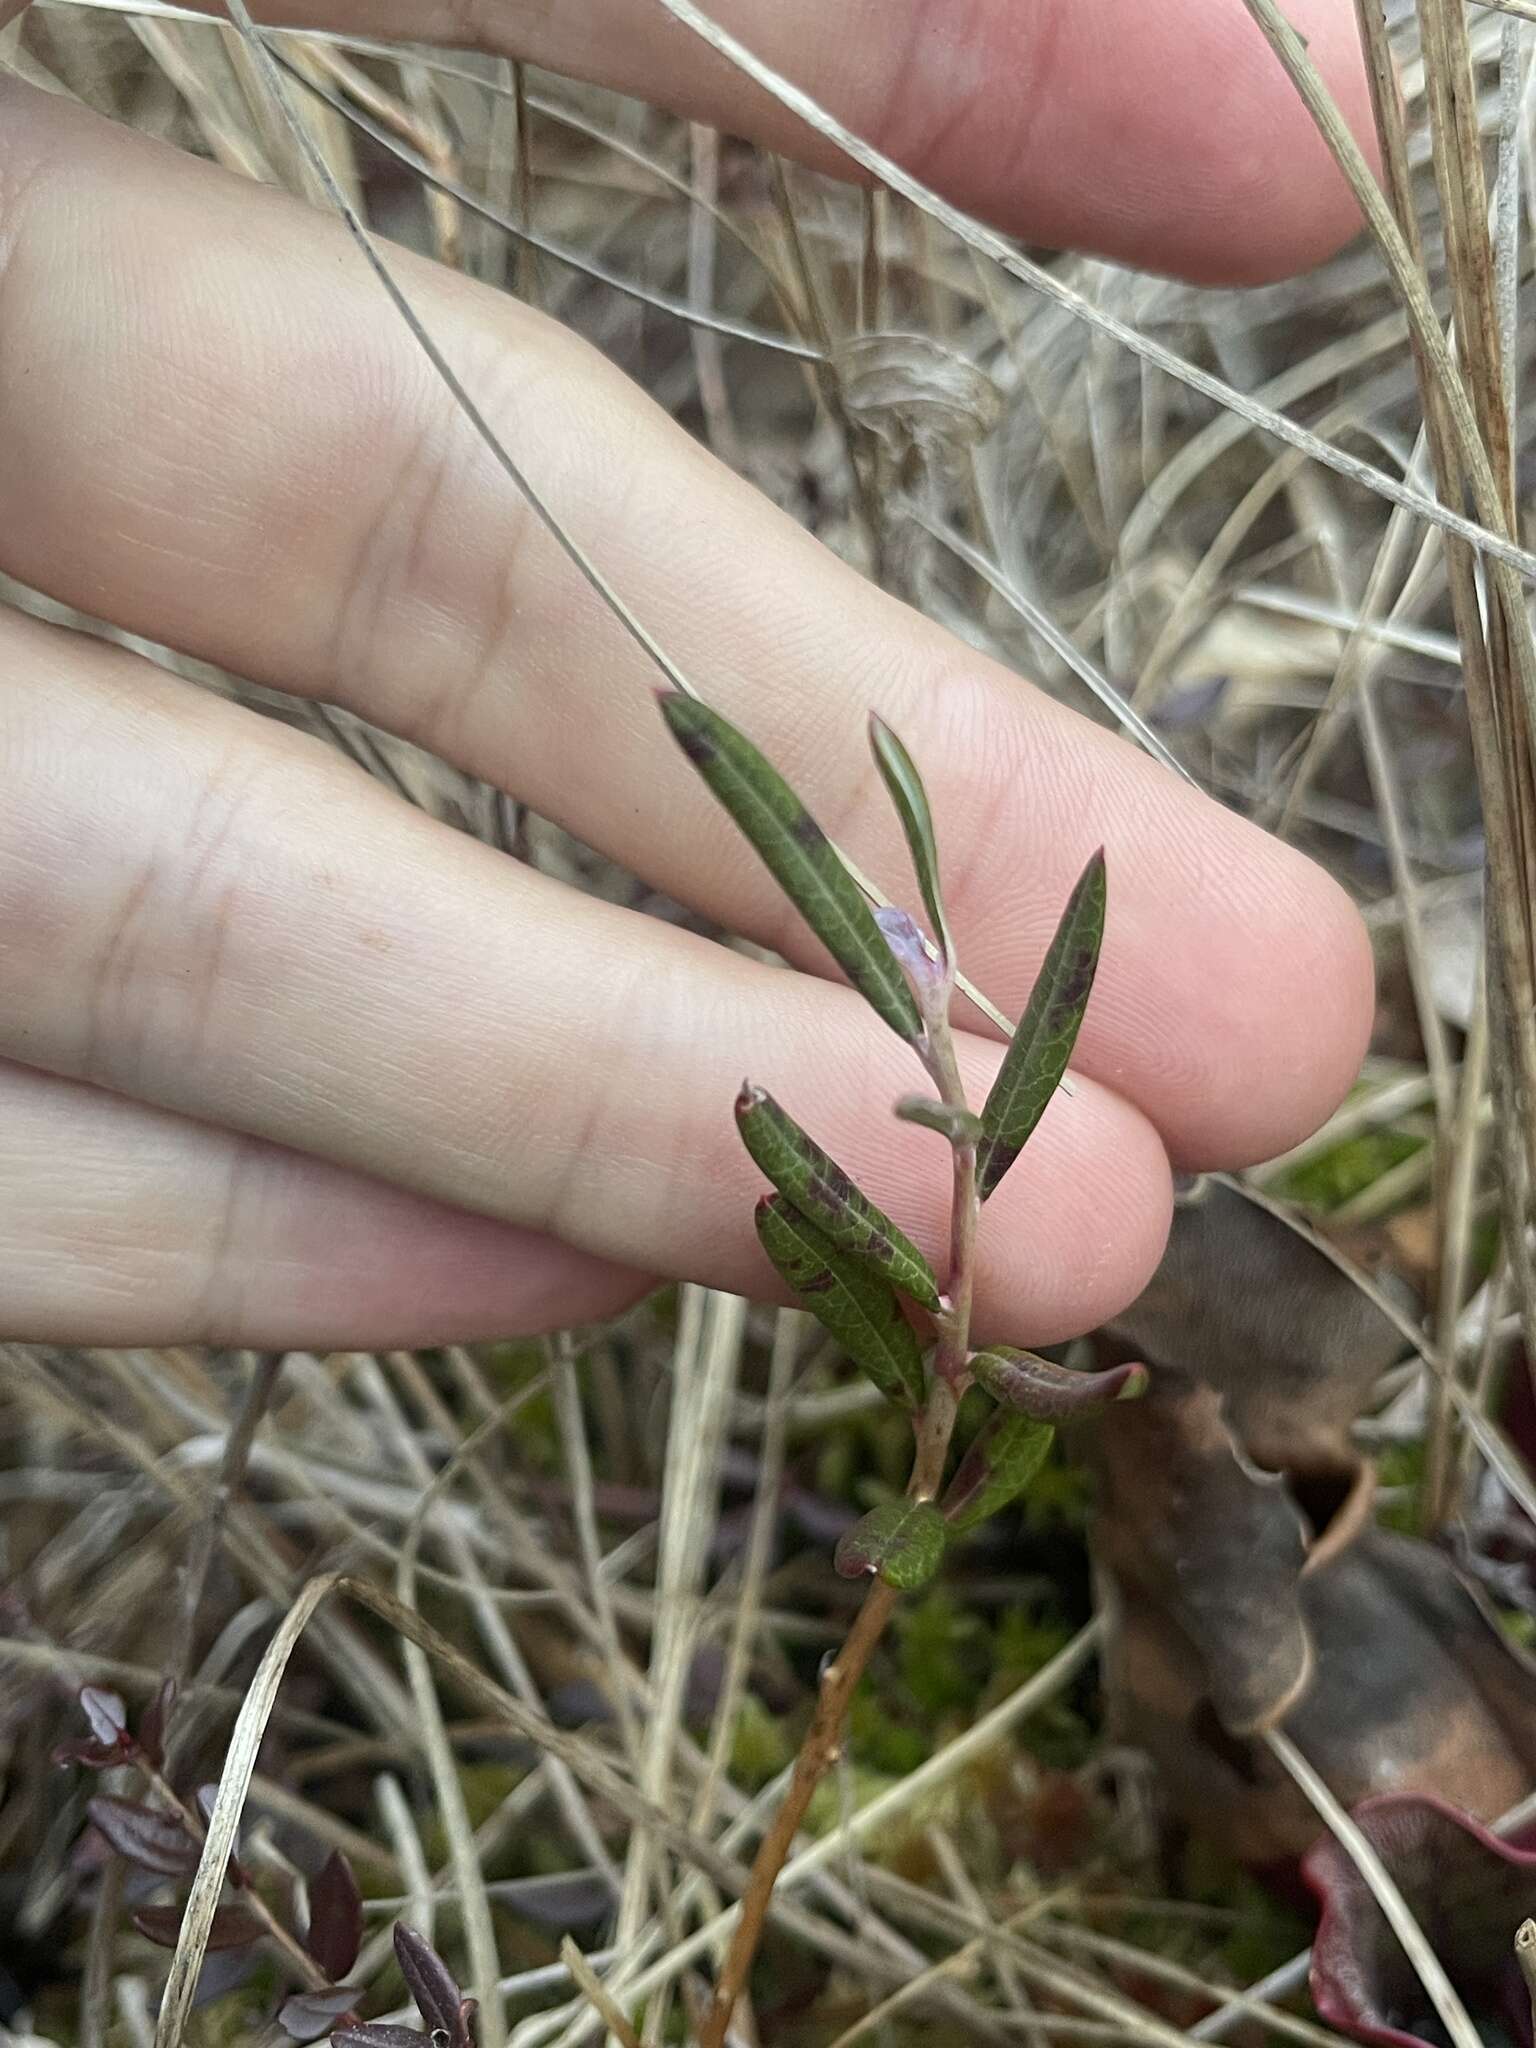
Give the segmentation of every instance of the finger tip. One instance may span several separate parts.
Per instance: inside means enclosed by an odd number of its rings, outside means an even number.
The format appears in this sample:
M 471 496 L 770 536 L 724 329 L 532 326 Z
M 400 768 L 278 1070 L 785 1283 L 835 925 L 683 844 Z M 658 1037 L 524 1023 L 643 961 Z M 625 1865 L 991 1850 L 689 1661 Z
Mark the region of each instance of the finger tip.
M 1242 52 L 1246 88 L 1228 95 L 1225 111 L 1205 125 L 1205 176 L 1216 201 L 1205 220 L 1195 208 L 1187 214 L 1191 243 L 1175 267 L 1198 282 L 1233 285 L 1269 284 L 1311 270 L 1335 255 L 1360 232 L 1364 221 L 1357 198 L 1309 110 L 1252 21 L 1234 25 L 1248 36 Z M 1379 159 L 1365 66 L 1348 0 L 1290 0 L 1286 11 L 1340 116 L 1375 175 Z
M 1357 1078 L 1374 1022 L 1375 972 L 1370 938 L 1359 912 L 1346 891 L 1315 862 L 1279 841 L 1254 833 L 1263 855 L 1248 866 L 1246 929 L 1235 956 L 1242 968 L 1211 979 L 1202 1071 L 1170 1145 L 1177 1165 L 1190 1170 L 1245 1167 L 1275 1157 L 1311 1135 L 1339 1105 Z
M 1356 200 L 1298 93 L 1241 0 L 1168 0 L 1154 9 L 1132 0 L 1081 0 L 1073 7 L 1020 8 L 1009 0 L 971 0 L 969 36 L 935 48 L 935 61 L 903 83 L 889 127 L 897 159 L 1015 235 L 1204 284 L 1242 285 L 1273 281 L 1314 267 L 1349 241 L 1362 224 Z M 1286 11 L 1348 127 L 1375 161 L 1369 93 L 1350 0 L 1286 0 Z M 1030 92 L 999 90 L 999 80 L 1029 76 Z
M 1124 1308 L 1144 1290 L 1163 1255 L 1172 1213 L 1172 1175 L 1166 1152 L 1152 1124 L 1128 1104 L 1083 1079 L 1073 1078 L 1071 1095 L 1058 1093 L 1025 1152 L 984 1212 L 979 1256 L 977 1334 L 985 1340 L 1047 1344 L 1083 1334 Z

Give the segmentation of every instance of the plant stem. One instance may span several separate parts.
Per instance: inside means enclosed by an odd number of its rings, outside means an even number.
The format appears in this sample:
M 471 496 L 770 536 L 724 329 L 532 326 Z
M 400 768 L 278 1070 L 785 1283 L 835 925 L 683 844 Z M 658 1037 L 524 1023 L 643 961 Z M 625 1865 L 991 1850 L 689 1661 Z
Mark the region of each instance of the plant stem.
M 815 1712 L 798 1753 L 788 1789 L 753 1862 L 735 1929 L 699 2039 L 700 2048 L 723 2048 L 735 2007 L 745 1987 L 771 1907 L 773 1891 L 818 1785 L 839 1758 L 848 1707 L 894 1611 L 899 1595 L 887 1582 L 875 1580 L 842 1647 L 822 1674 Z M 928 1396 L 917 1420 L 914 1459 L 907 1489 L 908 1499 L 932 1501 L 940 1489 L 968 1359 L 978 1211 L 975 1143 L 954 1145 L 949 1306 L 937 1319 L 938 1340 Z M 925 1063 L 945 1103 L 967 1108 L 947 1014 L 948 978 L 928 1017 Z
M 329 1984 L 326 1974 L 292 1934 L 279 1920 L 251 1884 L 241 1890 L 241 1901 L 257 1920 L 309 1989 L 318 1991 Z M 137 1766 L 170 1808 L 174 1810 L 189 1835 L 200 1844 L 205 1840 L 205 1832 L 200 1815 L 177 1794 L 161 1772 L 141 1758 Z

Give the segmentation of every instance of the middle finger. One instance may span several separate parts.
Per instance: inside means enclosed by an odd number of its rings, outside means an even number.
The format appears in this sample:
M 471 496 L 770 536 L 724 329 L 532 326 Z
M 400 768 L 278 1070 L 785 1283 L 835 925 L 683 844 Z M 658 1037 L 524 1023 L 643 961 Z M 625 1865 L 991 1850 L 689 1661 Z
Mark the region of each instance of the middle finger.
M 945 1242 L 949 1206 L 941 1140 L 892 1118 L 891 1103 L 921 1080 L 910 1053 L 849 989 L 747 960 L 692 934 L 581 895 L 416 812 L 313 740 L 171 678 L 117 648 L 13 615 L 0 622 L 0 755 L 11 767 L 9 801 L 0 813 L 0 930 L 6 941 L 0 1055 L 293 1148 L 646 1270 L 761 1293 L 767 1272 L 751 1224 L 760 1179 L 738 1144 L 730 1109 L 744 1073 L 772 1088 L 936 1259 Z M 984 1326 L 1044 1342 L 1100 1320 L 1138 1292 L 1159 1256 L 1167 1217 L 1168 1167 L 1154 1132 L 1133 1108 L 1087 1080 L 1057 1102 L 988 1211 L 977 1299 Z M 971 1087 L 985 1089 L 1000 1048 L 974 1039 L 961 1045 Z
M 644 660 L 519 505 L 332 221 L 12 84 L 3 87 L 0 179 L 9 191 L 8 346 L 0 365 L 0 565 L 70 602 L 279 686 L 337 699 L 505 787 L 680 898 L 816 967 L 826 965 L 734 831 L 690 777 L 658 725 Z M 1183 1161 L 1236 1161 L 1288 1145 L 1326 1114 L 1351 1077 L 1370 1018 L 1368 951 L 1350 905 L 1319 871 L 869 586 L 717 464 L 599 357 L 538 316 L 437 266 L 391 256 L 438 341 L 553 504 L 711 701 L 746 727 L 883 885 L 907 896 L 900 839 L 866 761 L 863 721 L 876 708 L 903 733 L 930 781 L 965 966 L 1005 1009 L 1020 1008 L 1066 891 L 1095 839 L 1108 842 L 1113 929 L 1076 1060 L 1142 1107 Z

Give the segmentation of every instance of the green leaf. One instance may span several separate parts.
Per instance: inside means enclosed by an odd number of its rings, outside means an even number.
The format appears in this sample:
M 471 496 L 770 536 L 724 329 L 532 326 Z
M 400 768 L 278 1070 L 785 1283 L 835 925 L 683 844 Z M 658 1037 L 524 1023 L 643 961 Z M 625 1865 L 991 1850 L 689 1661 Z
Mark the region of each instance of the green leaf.
M 941 1306 L 937 1280 L 922 1253 L 862 1192 L 843 1169 L 765 1091 L 745 1082 L 735 1105 L 736 1122 L 747 1151 L 779 1192 L 836 1246 L 862 1262 L 926 1308 L 937 1312 Z
M 1003 1508 L 1026 1488 L 1047 1455 L 1054 1433 L 1052 1427 L 1011 1409 L 999 1408 L 985 1423 L 962 1460 L 943 1498 L 943 1514 L 953 1530 L 967 1531 Z
M 902 741 L 877 714 L 872 713 L 869 722 L 870 741 L 875 761 L 896 810 L 906 838 L 921 893 L 936 937 L 946 962 L 953 965 L 954 949 L 941 896 L 936 839 L 929 801 L 920 773 Z
M 663 715 L 679 745 L 852 983 L 881 1017 L 902 1038 L 915 1044 L 923 1037 L 923 1026 L 911 989 L 876 923 L 873 911 L 830 841 L 790 786 L 747 737 L 709 707 L 678 692 L 662 692 L 659 699 Z
M 890 1284 L 838 1247 L 778 1194 L 759 1202 L 755 1220 L 760 1241 L 774 1266 L 806 1308 L 831 1333 L 883 1394 L 898 1404 L 915 1410 L 927 1394 L 921 1352 L 915 1333 L 902 1314 L 897 1296 Z
M 1075 1371 L 1022 1350 L 997 1345 L 975 1354 L 968 1365 L 975 1380 L 1002 1405 L 1042 1422 L 1057 1423 L 1115 1402 L 1137 1398 L 1146 1391 L 1150 1379 L 1145 1365 L 1131 1362 L 1096 1372 Z
M 1092 988 L 1103 933 L 1106 898 L 1105 862 L 1102 848 L 1090 860 L 1074 888 L 982 1112 L 986 1137 L 978 1156 L 978 1190 L 983 1200 L 995 1190 L 1034 1130 L 1068 1065 Z
M 985 1136 L 981 1119 L 969 1110 L 923 1095 L 909 1095 L 898 1100 L 893 1109 L 897 1118 L 932 1130 L 947 1138 L 951 1144 L 977 1143 Z
M 835 1550 L 834 1565 L 841 1575 L 852 1578 L 875 1574 L 897 1590 L 916 1590 L 933 1578 L 942 1560 L 949 1534 L 945 1519 L 931 1502 L 903 1499 L 882 1504 L 865 1516 L 841 1538 Z

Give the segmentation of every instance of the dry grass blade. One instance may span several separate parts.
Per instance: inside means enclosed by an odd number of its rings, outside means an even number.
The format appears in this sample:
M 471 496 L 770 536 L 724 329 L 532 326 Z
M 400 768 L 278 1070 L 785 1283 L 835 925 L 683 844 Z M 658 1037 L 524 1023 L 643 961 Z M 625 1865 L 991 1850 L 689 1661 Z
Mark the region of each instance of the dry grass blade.
M 180 2048 L 238 1830 L 257 1756 L 289 1661 L 317 1608 L 340 1581 L 322 1577 L 306 1586 L 275 1633 L 249 1689 L 229 1741 L 225 1763 L 164 1990 L 155 2031 L 155 2048 Z
M 1266 1732 L 1265 1742 L 1353 1862 L 1403 1948 L 1455 2048 L 1483 2048 L 1483 2043 L 1460 1997 L 1377 1851 L 1289 1738 L 1277 1729 Z
M 641 2048 L 640 2038 L 627 2017 L 615 2002 L 598 1976 L 572 1938 L 567 1934 L 561 1941 L 560 1955 L 572 1978 L 600 2016 L 622 2048 Z
M 1092 303 L 1055 273 L 1025 258 L 1002 236 L 980 226 L 828 114 L 813 98 L 774 71 L 690 0 L 658 0 L 658 4 L 854 161 L 1013 276 L 1132 353 L 1263 432 L 1294 447 L 1374 493 L 1457 536 L 1528 579 L 1536 578 L 1536 558 L 1493 527 L 1463 518 L 1445 505 L 1411 490 L 1386 473 L 1336 447 L 1169 350 Z

